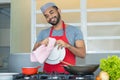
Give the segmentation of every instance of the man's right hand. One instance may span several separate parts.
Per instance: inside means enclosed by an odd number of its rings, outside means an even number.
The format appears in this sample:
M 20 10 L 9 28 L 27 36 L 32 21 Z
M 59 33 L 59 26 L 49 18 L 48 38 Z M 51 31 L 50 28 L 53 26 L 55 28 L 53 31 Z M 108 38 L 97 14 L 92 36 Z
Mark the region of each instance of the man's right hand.
M 33 51 L 37 49 L 39 46 L 43 45 L 47 46 L 49 42 L 49 38 L 45 38 L 45 39 L 39 42 L 36 42 L 34 46 Z
M 49 38 L 46 38 L 39 43 L 42 45 L 43 45 L 47 46 L 49 43 Z

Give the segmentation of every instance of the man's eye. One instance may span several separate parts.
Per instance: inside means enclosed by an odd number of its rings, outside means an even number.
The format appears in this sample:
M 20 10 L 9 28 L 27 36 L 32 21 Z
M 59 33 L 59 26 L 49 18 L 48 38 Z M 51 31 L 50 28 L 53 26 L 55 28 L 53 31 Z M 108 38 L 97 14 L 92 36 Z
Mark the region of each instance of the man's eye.
M 50 17 L 46 15 L 45 15 L 46 18 Z
M 50 14 L 53 14 L 55 12 L 50 12 Z

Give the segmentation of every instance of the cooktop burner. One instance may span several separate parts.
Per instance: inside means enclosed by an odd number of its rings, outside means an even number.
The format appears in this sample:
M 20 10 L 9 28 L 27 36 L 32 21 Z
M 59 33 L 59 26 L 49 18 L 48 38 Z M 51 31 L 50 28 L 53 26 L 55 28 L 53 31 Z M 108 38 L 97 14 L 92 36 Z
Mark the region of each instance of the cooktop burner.
M 64 74 L 47 74 L 43 73 L 45 74 L 41 74 L 37 73 L 39 74 L 29 75 L 30 76 L 22 74 L 13 75 L 13 80 L 94 80 L 94 75 L 93 74 L 85 75 L 80 75 L 66 74 L 62 73 Z

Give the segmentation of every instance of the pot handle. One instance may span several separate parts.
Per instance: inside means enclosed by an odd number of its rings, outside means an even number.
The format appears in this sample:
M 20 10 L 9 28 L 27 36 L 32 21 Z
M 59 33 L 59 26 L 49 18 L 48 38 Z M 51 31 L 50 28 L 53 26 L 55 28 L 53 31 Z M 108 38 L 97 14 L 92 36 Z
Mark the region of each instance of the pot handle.
M 38 69 L 42 66 L 38 66 L 36 68 Z
M 69 69 L 70 68 L 69 65 L 62 65 L 64 68 Z
M 60 62 L 69 66 L 73 66 L 73 65 L 67 62 L 63 61 Z

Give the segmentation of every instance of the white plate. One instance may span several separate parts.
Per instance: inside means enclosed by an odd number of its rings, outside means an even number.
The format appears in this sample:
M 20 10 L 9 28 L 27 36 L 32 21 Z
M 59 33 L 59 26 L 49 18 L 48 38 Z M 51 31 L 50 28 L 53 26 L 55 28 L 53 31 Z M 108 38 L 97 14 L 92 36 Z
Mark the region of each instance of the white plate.
M 46 63 L 51 64 L 57 64 L 61 62 L 59 61 L 62 61 L 64 59 L 65 55 L 65 48 L 59 49 L 58 50 L 58 46 L 54 47 L 54 48 L 50 54 L 51 55 L 47 58 Z

